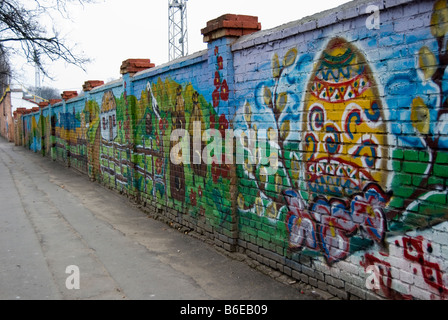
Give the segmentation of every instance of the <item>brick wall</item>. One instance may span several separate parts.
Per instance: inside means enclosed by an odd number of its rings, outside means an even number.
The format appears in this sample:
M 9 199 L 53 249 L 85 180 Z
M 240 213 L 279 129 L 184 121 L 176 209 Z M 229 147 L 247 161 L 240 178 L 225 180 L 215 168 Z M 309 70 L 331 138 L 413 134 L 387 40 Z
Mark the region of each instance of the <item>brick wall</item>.
M 237 251 L 297 280 L 327 291 L 343 299 L 446 299 L 448 292 L 448 218 L 447 193 L 448 133 L 445 72 L 448 62 L 446 51 L 448 8 L 446 1 L 386 1 L 355 1 L 331 10 L 269 30 L 262 30 L 256 17 L 225 15 L 209 22 L 202 32 L 208 49 L 157 68 L 149 59 L 128 59 L 120 67 L 121 79 L 107 84 L 96 81 L 85 82 L 81 94 L 64 92 L 61 102 L 51 104 L 30 115 L 22 115 L 23 145 L 85 173 L 91 178 L 138 201 L 148 213 L 182 230 L 194 230 L 229 251 Z M 191 135 L 190 148 L 182 149 L 172 134 L 180 129 Z M 213 142 L 231 132 L 234 136 L 230 144 Z M 193 138 L 198 131 L 214 139 Z M 172 150 L 184 161 L 172 161 Z
M 9 87 L 8 87 L 0 98 L 0 135 L 9 141 L 14 141 L 14 125 L 13 121 L 14 121 L 12 112 L 11 107 L 11 91 Z

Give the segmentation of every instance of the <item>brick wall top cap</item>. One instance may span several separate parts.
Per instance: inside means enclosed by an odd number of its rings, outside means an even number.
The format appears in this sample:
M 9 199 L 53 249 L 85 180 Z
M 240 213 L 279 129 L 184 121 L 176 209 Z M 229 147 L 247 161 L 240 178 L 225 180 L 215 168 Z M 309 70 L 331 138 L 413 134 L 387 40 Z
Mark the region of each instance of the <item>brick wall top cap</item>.
M 49 102 L 52 106 L 53 105 L 62 101 L 61 99 L 50 99 Z
M 75 91 L 64 91 L 61 96 L 63 100 L 67 101 L 68 100 L 74 98 L 78 96 L 78 93 Z
M 258 22 L 258 17 L 254 16 L 242 15 L 230 14 L 226 14 L 219 17 L 208 22 L 206 28 L 202 29 L 201 32 L 204 36 L 204 42 L 210 42 L 217 39 L 224 37 L 238 37 L 256 32 L 261 30 L 261 23 Z
M 96 80 L 88 80 L 90 81 L 86 81 L 83 85 L 83 91 L 87 92 L 90 91 L 96 87 L 104 85 L 104 81 Z
M 27 113 L 27 109 L 25 108 L 17 108 L 15 112 L 18 114 L 25 114 Z
M 40 102 L 39 104 L 38 102 L 39 108 L 44 108 L 48 106 L 49 104 L 49 102 Z
M 134 74 L 141 71 L 155 67 L 155 64 L 151 63 L 150 59 L 128 59 L 124 61 L 123 61 L 121 66 L 120 69 L 120 73 L 122 74 L 126 74 L 131 73 L 129 74 Z

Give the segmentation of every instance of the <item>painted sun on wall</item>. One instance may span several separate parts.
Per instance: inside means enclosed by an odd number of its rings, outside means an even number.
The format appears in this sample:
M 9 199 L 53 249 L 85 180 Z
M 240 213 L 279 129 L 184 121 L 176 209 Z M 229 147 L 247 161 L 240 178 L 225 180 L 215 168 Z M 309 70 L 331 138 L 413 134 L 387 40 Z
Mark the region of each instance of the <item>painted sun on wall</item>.
M 258 219 L 275 226 L 271 238 L 287 242 L 289 252 L 300 252 L 312 255 L 321 254 L 329 265 L 346 258 L 352 253 L 376 246 L 386 248 L 385 241 L 390 231 L 404 232 L 411 229 L 426 228 L 447 220 L 446 191 L 439 167 L 448 158 L 443 146 L 440 119 L 446 112 L 446 98 L 443 91 L 446 53 L 438 49 L 439 56 L 428 47 L 421 48 L 416 54 L 417 58 L 415 73 L 391 78 L 387 84 L 379 83 L 366 55 L 352 42 L 336 36 L 323 45 L 323 49 L 315 57 L 308 54 L 300 56 L 295 48 L 289 49 L 281 60 L 275 53 L 270 64 L 273 78 L 257 86 L 256 98 L 245 102 L 234 124 L 244 131 L 239 140 L 247 155 L 258 154 L 257 147 L 249 148 L 247 129 L 259 133 L 265 128 L 269 139 L 275 133 L 279 144 L 270 147 L 277 149 L 279 155 L 278 172 L 271 176 L 265 175 L 266 165 L 262 161 L 248 162 L 237 169 L 240 179 L 238 202 L 242 232 L 250 232 L 249 220 Z M 406 122 L 419 144 L 409 144 L 408 136 L 401 136 L 393 130 L 390 101 L 380 93 L 382 86 L 406 87 L 406 80 L 418 78 L 421 83 L 405 95 L 414 95 L 401 113 L 409 118 Z M 448 9 L 439 11 L 436 4 L 433 16 L 434 25 L 431 31 L 440 47 L 444 45 L 447 30 L 442 31 L 437 21 L 444 21 L 440 15 L 448 14 Z M 300 85 L 297 74 L 304 74 L 305 65 L 312 66 L 303 90 L 293 88 Z M 431 96 L 425 89 L 429 81 L 431 86 L 439 88 L 432 98 L 424 100 L 422 96 Z M 414 180 L 407 184 L 403 182 L 409 174 Z M 401 139 L 400 143 L 397 149 L 395 141 Z M 410 156 L 414 162 L 407 161 Z

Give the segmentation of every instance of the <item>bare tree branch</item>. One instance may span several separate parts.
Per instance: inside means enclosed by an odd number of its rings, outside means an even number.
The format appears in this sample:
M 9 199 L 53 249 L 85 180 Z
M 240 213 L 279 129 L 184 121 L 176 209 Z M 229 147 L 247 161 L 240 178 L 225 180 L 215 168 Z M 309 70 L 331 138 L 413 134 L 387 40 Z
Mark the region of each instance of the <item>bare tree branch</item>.
M 68 46 L 66 41 L 60 37 L 57 31 L 48 32 L 39 22 L 39 18 L 46 15 L 51 17 L 51 13 L 55 11 L 60 13 L 63 17 L 67 17 L 68 13 L 68 9 L 67 5 L 70 3 L 77 3 L 81 4 L 94 2 L 91 0 L 33 0 L 28 3 L 34 3 L 34 7 L 30 8 L 25 6 L 17 0 L 0 0 L 0 44 L 14 43 L 19 42 L 22 54 L 29 62 L 33 62 L 47 77 L 51 78 L 48 73 L 45 67 L 45 62 L 49 61 L 53 62 L 57 60 L 61 60 L 79 67 L 84 70 L 84 66 L 89 60 L 81 54 L 75 52 L 73 48 Z
M 9 84 L 11 76 L 11 70 L 8 57 L 8 54 L 2 44 L 0 44 L 0 95 L 4 95 L 3 94 Z

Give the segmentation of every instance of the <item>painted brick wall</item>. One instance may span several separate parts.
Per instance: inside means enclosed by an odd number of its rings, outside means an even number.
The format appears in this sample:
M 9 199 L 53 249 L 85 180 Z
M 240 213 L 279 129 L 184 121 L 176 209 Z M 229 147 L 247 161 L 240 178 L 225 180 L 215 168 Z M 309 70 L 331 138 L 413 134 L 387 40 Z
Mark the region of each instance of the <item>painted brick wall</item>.
M 263 32 L 256 17 L 226 15 L 209 22 L 202 32 L 208 49 L 157 68 L 149 60 L 129 59 L 121 67 L 122 79 L 109 83 L 87 82 L 80 96 L 63 95 L 63 101 L 43 108 L 36 113 L 22 116 L 24 146 L 85 173 L 91 178 L 140 202 L 148 213 L 182 230 L 194 230 L 229 251 L 238 251 L 288 276 L 327 291 L 343 299 L 446 299 L 448 292 L 448 203 L 447 195 L 448 135 L 446 85 L 448 14 L 447 1 L 354 1 L 335 9 Z M 184 149 L 181 155 L 193 161 L 197 151 L 217 161 L 175 164 L 169 157 L 179 141 L 170 139 L 175 129 L 183 129 L 194 138 L 194 121 L 199 121 L 199 132 L 222 137 L 232 131 L 235 137 L 233 145 L 214 145 L 213 139 L 197 140 L 200 149 Z
M 0 135 L 9 141 L 14 141 L 14 128 L 13 119 L 14 121 L 13 115 L 11 111 L 11 91 L 9 87 L 8 87 L 0 98 Z

